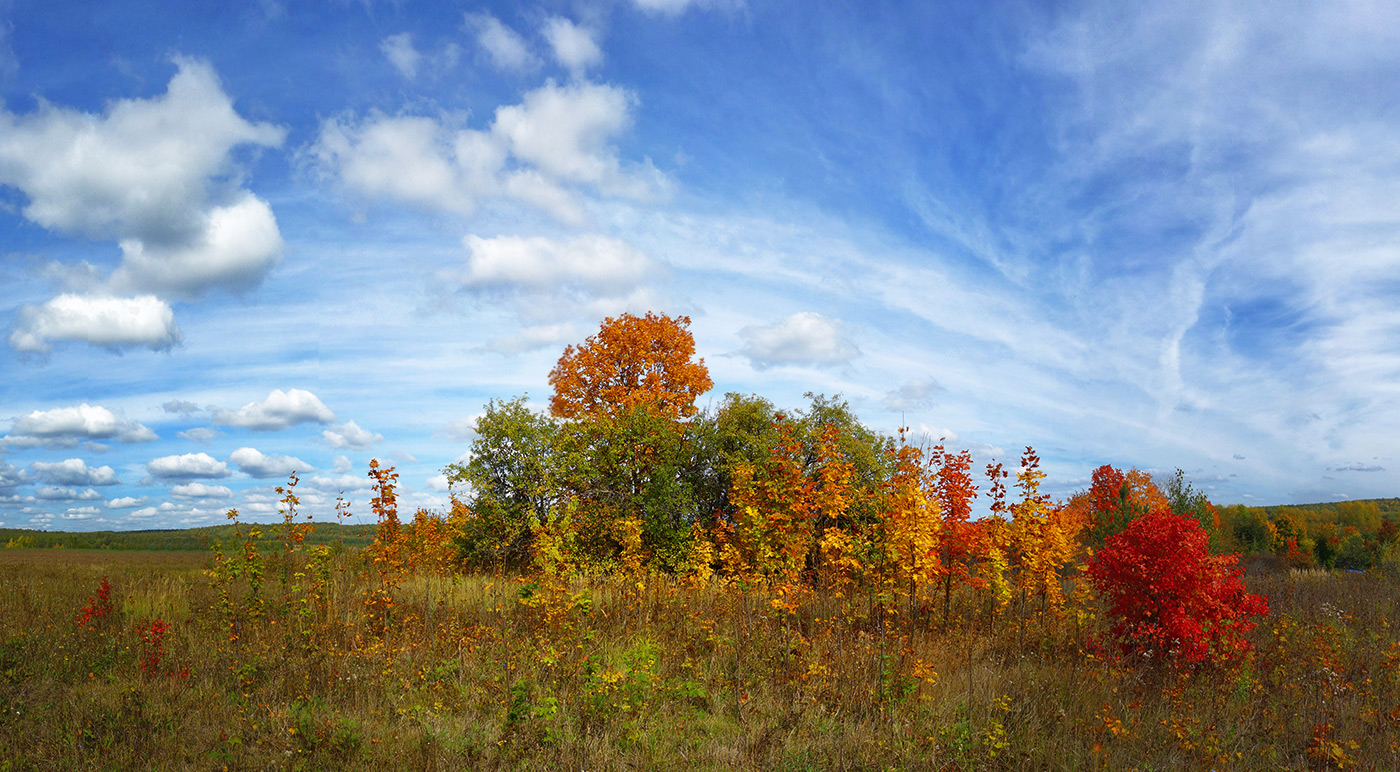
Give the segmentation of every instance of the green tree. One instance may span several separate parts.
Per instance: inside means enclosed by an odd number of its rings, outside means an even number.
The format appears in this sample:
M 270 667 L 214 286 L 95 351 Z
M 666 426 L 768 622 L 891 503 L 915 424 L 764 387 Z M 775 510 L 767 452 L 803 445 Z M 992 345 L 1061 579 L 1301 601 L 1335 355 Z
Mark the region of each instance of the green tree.
M 547 522 L 560 500 L 561 493 L 555 482 L 555 446 L 559 432 L 557 421 L 526 408 L 526 396 L 504 401 L 492 400 L 476 424 L 476 435 L 471 444 L 469 459 L 464 463 L 450 464 L 444 471 L 449 481 L 466 489 L 470 513 L 458 542 L 461 558 L 469 564 L 485 566 L 518 567 L 529 561 L 531 537 L 535 528 Z

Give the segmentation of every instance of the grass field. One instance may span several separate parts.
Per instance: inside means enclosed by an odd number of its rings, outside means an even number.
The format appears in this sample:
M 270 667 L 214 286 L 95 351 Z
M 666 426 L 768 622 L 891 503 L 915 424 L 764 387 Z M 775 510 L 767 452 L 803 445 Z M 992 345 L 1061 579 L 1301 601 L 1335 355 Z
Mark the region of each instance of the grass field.
M 1279 573 L 1250 575 L 1250 589 L 1270 596 L 1271 614 L 1250 635 L 1256 651 L 1246 662 L 1189 672 L 1118 660 L 1095 646 L 1094 608 L 1077 608 L 1057 623 L 1011 613 L 988 626 L 970 597 L 957 597 L 946 625 L 941 610 L 885 609 L 863 597 L 806 596 L 790 614 L 753 593 L 653 578 L 635 586 L 605 579 L 546 588 L 511 576 L 406 575 L 386 585 L 357 564 L 354 552 L 324 552 L 318 565 L 267 563 L 263 587 L 251 597 L 246 575 L 220 585 L 208 553 L 0 549 L 0 769 L 869 769 L 1393 769 L 1400 765 L 1399 582 L 1380 574 Z M 77 623 L 105 576 L 110 582 L 111 612 Z

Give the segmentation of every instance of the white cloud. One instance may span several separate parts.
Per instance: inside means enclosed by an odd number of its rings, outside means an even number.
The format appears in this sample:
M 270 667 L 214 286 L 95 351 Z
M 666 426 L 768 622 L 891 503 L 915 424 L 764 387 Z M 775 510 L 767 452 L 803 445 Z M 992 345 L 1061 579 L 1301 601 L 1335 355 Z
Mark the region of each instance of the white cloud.
M 128 496 L 112 499 L 106 502 L 107 509 L 127 509 L 141 506 L 145 503 L 144 499 L 137 498 Z
M 0 439 L 0 443 L 16 446 L 70 447 L 84 440 L 113 440 L 125 443 L 150 441 L 158 438 L 150 429 L 137 422 L 128 420 L 105 408 L 84 403 L 74 407 L 59 408 L 47 411 L 35 411 L 14 420 L 10 434 Z
M 182 400 L 170 400 L 161 405 L 163 412 L 185 416 L 191 415 L 204 411 L 201 407 L 195 403 Z
M 451 490 L 451 486 L 445 474 L 440 474 L 435 476 L 429 477 L 426 483 L 426 487 L 429 491 L 436 492 L 447 492 Z
M 27 471 L 11 464 L 0 458 L 0 490 L 9 489 L 23 485 L 28 484 L 30 479 Z
M 143 347 L 158 351 L 167 350 L 180 343 L 182 336 L 169 305 L 152 295 L 126 298 L 69 294 L 62 294 L 38 306 L 26 306 L 21 309 L 18 321 L 8 340 L 11 347 L 22 352 L 48 353 L 56 341 L 77 341 L 114 350 L 131 347 Z
M 334 174 L 348 189 L 370 197 L 392 199 L 423 208 L 469 214 L 475 211 L 478 200 L 499 190 L 497 176 L 506 160 L 506 150 L 488 134 L 467 129 L 452 131 L 428 117 L 401 116 L 393 117 L 371 112 L 363 121 L 325 120 L 311 154 L 323 172 Z
M 514 354 L 577 339 L 578 332 L 570 317 L 596 318 L 626 311 L 654 308 L 665 303 L 643 284 L 661 272 L 661 267 L 643 252 L 625 242 L 595 234 L 560 240 L 541 237 L 503 236 L 485 239 L 471 234 L 463 240 L 468 253 L 467 270 L 451 278 L 473 293 L 502 294 L 514 299 L 517 311 L 525 324 L 513 334 L 490 342 L 488 348 L 506 354 Z
M 739 334 L 746 341 L 740 352 L 758 369 L 787 364 L 830 365 L 846 363 L 860 354 L 859 349 L 844 336 L 841 322 L 814 312 L 803 312 L 792 315 L 773 325 L 744 327 Z
M 185 499 L 227 499 L 233 495 L 231 489 L 225 486 L 208 484 L 196 482 L 191 482 L 173 486 L 170 492 L 173 497 Z
M 521 104 L 498 107 L 490 131 L 473 130 L 425 116 L 389 116 L 372 111 L 360 120 L 351 117 L 323 120 L 318 138 L 307 153 L 319 170 L 351 192 L 375 199 L 387 199 L 426 209 L 471 215 L 482 199 L 508 199 L 539 209 L 567 224 L 580 226 L 586 218 L 576 187 L 588 186 L 605 196 L 645 199 L 666 195 L 671 183 L 649 162 L 623 165 L 612 141 L 631 125 L 631 110 L 637 99 L 625 89 L 590 83 L 572 83 L 562 87 L 551 81 L 524 95 Z
M 276 477 L 288 477 L 293 471 L 304 472 L 315 468 L 296 457 L 277 455 L 266 455 L 251 447 L 243 447 L 233 452 L 228 459 L 242 472 L 252 477 L 262 479 Z
M 887 409 L 894 411 L 899 411 L 928 408 L 931 404 L 934 396 L 946 390 L 933 379 L 908 381 L 886 394 L 882 402 Z
M 608 142 L 631 126 L 631 110 L 638 100 L 630 91 L 614 86 L 590 83 L 572 83 L 562 87 L 551 81 L 526 94 L 519 105 L 503 106 L 496 110 L 493 133 L 505 139 L 513 155 L 555 178 L 569 182 L 593 184 L 620 193 L 638 195 L 637 186 L 646 187 L 645 181 L 627 179 L 621 170 L 616 151 Z
M 203 216 L 203 226 L 198 234 L 185 241 L 172 244 L 150 243 L 135 239 L 121 240 L 123 261 L 110 282 L 115 289 L 151 290 L 182 298 L 194 298 L 213 285 L 232 291 L 245 291 L 256 286 L 282 253 L 283 241 L 270 206 L 252 194 L 244 194 L 228 206 L 215 207 Z
M 469 255 L 464 284 L 472 288 L 509 287 L 531 289 L 550 289 L 566 284 L 576 284 L 590 289 L 612 293 L 628 291 L 640 283 L 656 270 L 656 265 L 647 255 L 623 241 L 597 235 L 588 235 L 565 240 L 536 237 L 502 236 L 488 239 L 469 234 L 463 241 Z
M 75 485 L 100 486 L 120 484 L 111 466 L 89 467 L 82 458 L 72 458 L 57 462 L 33 462 L 29 468 L 40 480 L 57 485 Z
M 353 468 L 353 464 L 347 456 L 340 455 L 333 458 L 332 471 L 337 474 L 343 474 L 348 472 Z
M 367 448 L 383 439 L 383 435 L 371 432 L 360 427 L 352 420 L 343 424 L 333 425 L 323 432 L 323 438 L 331 447 L 361 450 Z
M 176 58 L 177 71 L 164 94 L 150 99 L 119 100 L 109 104 L 103 115 L 87 114 L 42 102 L 34 113 L 18 116 L 0 108 L 0 183 L 20 189 L 29 199 L 22 211 L 26 218 L 49 229 L 120 241 L 125 260 L 116 273 L 114 287 L 124 291 L 165 291 L 191 297 L 217 284 L 237 290 L 258 282 L 281 250 L 281 240 L 267 205 L 244 190 L 210 207 L 211 192 L 225 197 L 234 186 L 232 150 L 243 145 L 274 147 L 282 143 L 286 130 L 267 123 L 249 123 L 236 113 L 211 66 L 198 60 Z
M 35 498 L 39 500 L 50 501 L 73 501 L 77 500 L 86 501 L 103 499 L 103 495 L 91 488 L 81 489 L 70 487 L 47 486 L 36 489 Z
M 177 436 L 192 442 L 205 444 L 218 437 L 223 435 L 223 433 L 215 429 L 208 427 L 196 427 L 184 431 L 178 432 Z
M 416 78 L 422 56 L 414 47 L 411 33 L 405 32 L 386 37 L 380 44 L 380 51 L 405 78 L 412 80 Z
M 531 325 L 520 328 L 515 334 L 492 340 L 486 346 L 491 350 L 508 356 L 549 347 L 554 347 L 567 342 L 578 340 L 580 336 L 576 327 L 568 322 L 559 324 Z
M 475 438 L 477 422 L 485 413 L 478 413 L 473 415 L 456 419 L 450 422 L 434 433 L 434 436 L 441 436 L 456 442 L 467 442 Z
M 593 31 L 574 24 L 570 19 L 554 16 L 546 19 L 542 32 L 551 47 L 556 61 L 571 72 L 576 77 L 581 77 L 588 68 L 598 65 L 603 60 L 603 53 L 595 40 Z
M 373 487 L 372 481 L 366 476 L 343 474 L 317 475 L 309 477 L 303 481 L 306 486 L 317 490 L 334 492 L 339 491 L 354 491 L 367 490 Z
M 217 409 L 214 413 L 214 421 L 219 424 L 242 427 L 258 431 L 282 430 L 301 423 L 312 422 L 325 424 L 334 420 L 335 416 L 313 393 L 299 389 L 291 389 L 285 392 L 275 388 L 264 401 L 248 403 L 236 411 Z
M 192 454 L 174 455 L 157 458 L 147 463 L 146 467 L 149 474 L 156 478 L 171 479 L 222 478 L 230 474 L 225 462 L 219 461 L 204 452 Z
M 494 66 L 505 71 L 522 72 L 536 68 L 539 64 L 538 58 L 530 52 L 523 38 L 517 33 L 488 13 L 475 13 L 465 15 L 467 27 L 476 29 L 476 41 Z

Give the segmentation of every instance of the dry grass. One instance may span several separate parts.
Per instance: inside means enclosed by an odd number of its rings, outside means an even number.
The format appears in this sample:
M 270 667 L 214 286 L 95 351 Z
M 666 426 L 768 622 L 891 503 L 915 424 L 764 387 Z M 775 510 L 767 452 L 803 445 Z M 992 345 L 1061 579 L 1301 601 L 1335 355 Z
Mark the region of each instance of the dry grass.
M 1028 618 L 999 620 L 990 634 L 972 595 L 957 598 L 952 623 L 941 626 L 941 610 L 881 617 L 868 597 L 808 596 L 791 617 L 755 595 L 652 578 L 641 589 L 611 580 L 576 581 L 556 595 L 516 577 L 415 576 L 398 584 L 390 624 L 376 635 L 362 614 L 363 580 L 344 555 L 333 562 L 326 602 L 297 615 L 304 589 L 293 590 L 290 608 L 270 566 L 261 617 L 238 612 L 233 642 L 200 554 L 0 550 L 0 769 L 780 769 L 784 770 L 985 769 L 1394 769 L 1400 744 L 1400 638 L 1391 622 L 1400 610 L 1400 584 L 1377 575 L 1254 575 L 1251 590 L 1270 594 L 1273 613 L 1252 635 L 1258 650 L 1250 662 L 1184 674 L 1088 654 L 1093 627 Z M 142 673 L 140 631 L 156 616 L 172 624 L 159 675 Z M 103 575 L 111 579 L 116 617 L 93 631 L 73 625 Z M 522 595 L 556 602 L 525 606 Z

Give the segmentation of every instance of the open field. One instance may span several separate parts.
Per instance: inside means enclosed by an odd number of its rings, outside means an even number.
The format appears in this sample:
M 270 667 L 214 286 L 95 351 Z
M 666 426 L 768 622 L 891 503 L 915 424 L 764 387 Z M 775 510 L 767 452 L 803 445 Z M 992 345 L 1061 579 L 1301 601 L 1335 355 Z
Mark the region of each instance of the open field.
M 246 577 L 228 586 L 229 607 L 211 576 L 209 554 L 0 549 L 0 769 L 452 769 L 1391 769 L 1400 763 L 1400 635 L 1392 622 L 1400 611 L 1400 583 L 1379 574 L 1268 573 L 1249 577 L 1251 589 L 1269 595 L 1272 613 L 1249 635 L 1257 650 L 1246 662 L 1185 673 L 1117 661 L 1093 645 L 1092 608 L 1073 609 L 1059 623 L 1008 614 L 989 635 L 983 619 L 957 596 L 946 628 L 939 612 L 880 613 L 865 597 L 804 596 L 790 615 L 755 594 L 652 577 L 639 586 L 608 580 L 550 588 L 507 577 L 408 574 L 390 586 L 391 605 L 374 606 L 376 579 L 355 566 L 353 553 L 327 554 L 318 578 L 300 568 L 269 562 L 260 596 L 248 597 Z M 112 611 L 79 625 L 104 576 L 110 580 Z M 566 603 L 540 603 L 551 591 Z

